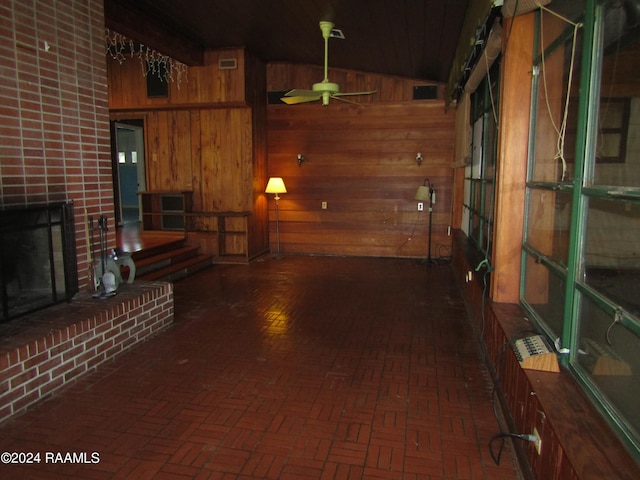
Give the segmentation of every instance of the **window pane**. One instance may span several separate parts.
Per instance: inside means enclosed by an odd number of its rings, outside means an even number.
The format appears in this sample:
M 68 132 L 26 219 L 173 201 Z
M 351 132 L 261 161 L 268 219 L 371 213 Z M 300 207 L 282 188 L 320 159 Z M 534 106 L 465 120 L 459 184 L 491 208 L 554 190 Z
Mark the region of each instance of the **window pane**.
M 542 10 L 541 24 L 544 29 L 543 35 L 541 35 L 540 42 L 546 49 L 550 47 L 561 33 L 570 25 L 562 18 L 567 19 L 575 23 L 582 21 L 582 16 L 585 10 L 586 0 L 553 0 L 553 4 L 551 8 L 555 14 L 548 11 Z
M 481 181 L 472 181 L 472 186 L 473 184 L 472 191 L 473 189 L 472 207 L 477 213 L 481 212 Z
M 618 322 L 612 327 L 614 320 L 612 315 L 598 308 L 596 304 L 583 295 L 581 303 L 582 319 L 579 332 L 579 344 L 580 349 L 577 358 L 579 364 L 599 391 L 614 405 L 618 415 L 624 418 L 624 422 L 637 438 L 640 431 L 640 375 L 640 361 L 637 353 L 640 349 L 640 339 Z
M 471 195 L 471 182 L 469 179 L 471 172 L 471 166 L 467 165 L 465 168 L 464 193 L 464 207 L 462 211 L 462 220 L 461 227 L 465 234 L 469 236 L 469 211 Z
M 486 129 L 485 157 L 484 174 L 484 178 L 489 179 L 493 179 L 495 174 L 495 163 L 497 155 L 496 153 L 497 139 L 497 127 L 495 123 L 493 114 L 492 113 L 486 117 L 487 121 L 485 125 Z
M 526 240 L 528 244 L 549 258 L 562 265 L 567 266 L 567 260 L 570 222 L 571 206 L 571 195 L 567 193 L 538 189 L 530 189 L 530 195 L 528 207 L 527 230 Z
M 640 313 L 640 278 L 637 274 L 640 270 L 640 204 L 625 201 L 590 198 L 588 204 L 585 255 L 585 282 L 609 298 L 616 304 L 621 305 L 636 314 Z
M 555 336 L 559 336 L 562 332 L 562 323 L 564 312 L 565 288 L 565 281 L 550 271 L 545 265 L 538 263 L 534 257 L 527 255 L 526 260 L 524 280 L 524 300 L 554 333 Z
M 577 137 L 577 115 L 579 99 L 580 69 L 580 52 L 582 48 L 582 30 L 574 31 L 573 27 L 562 20 L 547 13 L 543 13 L 543 21 L 541 27 L 541 43 L 548 46 L 550 41 L 564 35 L 565 41 L 550 52 L 544 52 L 538 64 L 535 111 L 536 118 L 532 180 L 551 182 L 569 182 L 573 179 L 575 163 L 575 145 Z
M 594 184 L 624 186 L 640 186 L 640 61 L 640 39 L 638 35 L 638 28 L 630 29 L 627 24 L 625 10 L 621 3 L 613 3 L 607 11 L 605 20 L 604 45 L 596 143 L 594 179 Z
M 494 204 L 493 199 L 493 183 L 488 181 L 484 185 L 484 214 L 485 218 L 490 219 L 493 217 L 493 208 Z
M 480 219 L 478 215 L 476 214 L 472 214 L 471 223 L 471 229 L 470 236 L 478 242 L 480 237 L 480 232 L 479 228 L 480 224 Z
M 473 124 L 472 167 L 471 177 L 475 179 L 481 178 L 481 171 L 483 156 L 483 118 L 481 117 Z
M 492 229 L 490 224 L 488 220 L 484 219 L 482 226 L 482 242 L 481 249 L 488 254 L 487 256 L 491 257 L 490 252 Z

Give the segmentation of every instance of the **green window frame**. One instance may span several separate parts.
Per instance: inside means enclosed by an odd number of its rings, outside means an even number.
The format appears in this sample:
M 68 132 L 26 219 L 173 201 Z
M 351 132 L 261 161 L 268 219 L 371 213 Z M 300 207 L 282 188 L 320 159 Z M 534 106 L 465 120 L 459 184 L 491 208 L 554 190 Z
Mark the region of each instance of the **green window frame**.
M 470 122 L 472 130 L 470 150 L 471 164 L 465 167 L 465 192 L 463 205 L 468 214 L 468 221 L 466 227 L 466 232 L 473 243 L 490 262 L 492 252 L 495 192 L 495 181 L 497 154 L 497 148 L 499 85 L 501 57 L 498 57 L 483 80 L 479 84 L 477 89 L 471 96 Z
M 640 395 L 640 191 L 640 146 L 635 147 L 630 139 L 640 138 L 640 63 L 628 61 L 635 54 L 640 55 L 640 25 L 627 15 L 622 3 L 599 0 L 559 0 L 551 5 L 556 14 L 544 9 L 537 13 L 536 41 L 534 47 L 530 133 L 521 275 L 521 304 L 531 318 L 557 345 L 563 363 L 575 377 L 591 400 L 626 444 L 633 455 L 640 460 L 640 408 L 636 398 Z

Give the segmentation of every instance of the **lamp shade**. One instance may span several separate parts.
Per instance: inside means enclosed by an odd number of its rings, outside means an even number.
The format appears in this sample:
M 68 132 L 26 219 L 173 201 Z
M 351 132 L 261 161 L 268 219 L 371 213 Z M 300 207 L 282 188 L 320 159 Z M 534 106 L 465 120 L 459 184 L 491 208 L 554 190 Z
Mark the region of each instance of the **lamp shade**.
M 283 193 L 287 193 L 287 191 L 283 179 L 280 177 L 271 177 L 269 180 L 264 193 L 271 193 L 276 194 Z
M 417 190 L 414 198 L 415 200 L 424 202 L 429 201 L 429 187 L 428 187 L 424 185 L 420 185 Z

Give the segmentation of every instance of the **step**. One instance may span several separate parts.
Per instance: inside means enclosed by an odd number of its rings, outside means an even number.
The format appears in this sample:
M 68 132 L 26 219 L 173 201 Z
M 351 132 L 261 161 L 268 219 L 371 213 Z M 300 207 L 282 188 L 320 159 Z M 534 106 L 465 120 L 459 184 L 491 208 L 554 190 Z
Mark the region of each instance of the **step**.
M 138 259 L 134 257 L 134 260 L 136 265 L 137 275 L 140 276 L 152 271 L 187 259 L 197 255 L 199 250 L 198 246 L 183 246 L 151 255 Z
M 162 268 L 145 273 L 135 277 L 138 279 L 150 281 L 154 280 L 171 281 L 175 281 L 185 277 L 205 268 L 212 266 L 213 264 L 211 255 L 202 254 L 198 254 L 185 260 L 170 264 Z
M 184 246 L 185 242 L 183 238 L 177 238 L 175 240 L 148 248 L 138 251 L 132 253 L 132 257 L 137 265 L 142 263 L 147 258 L 151 257 L 178 249 Z

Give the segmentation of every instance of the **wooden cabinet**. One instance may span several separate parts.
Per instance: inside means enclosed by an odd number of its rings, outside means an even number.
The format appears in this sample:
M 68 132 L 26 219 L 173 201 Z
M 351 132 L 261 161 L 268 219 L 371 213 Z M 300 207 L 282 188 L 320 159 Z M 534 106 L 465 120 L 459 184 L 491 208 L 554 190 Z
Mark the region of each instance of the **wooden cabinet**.
M 141 196 L 142 212 L 142 225 L 144 230 L 184 231 L 186 228 L 186 213 L 191 210 L 192 195 L 192 191 L 146 191 L 137 193 Z

